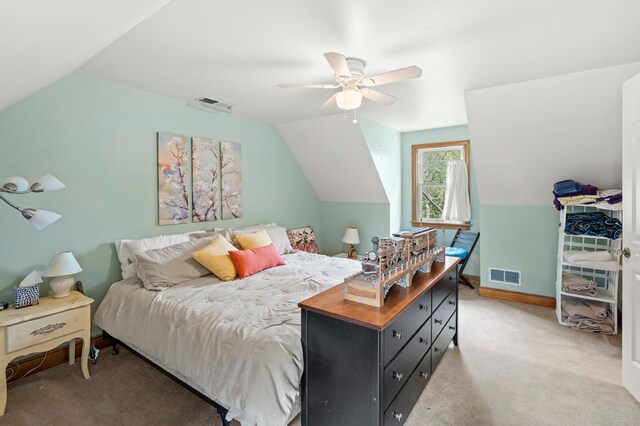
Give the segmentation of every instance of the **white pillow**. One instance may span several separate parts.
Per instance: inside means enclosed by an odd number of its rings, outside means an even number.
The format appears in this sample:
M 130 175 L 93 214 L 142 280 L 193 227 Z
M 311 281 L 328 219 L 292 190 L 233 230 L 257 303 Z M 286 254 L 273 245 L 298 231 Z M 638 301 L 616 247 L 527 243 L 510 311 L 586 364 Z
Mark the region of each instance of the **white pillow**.
M 128 260 L 137 254 L 150 250 L 162 248 L 188 241 L 190 241 L 189 233 L 182 234 L 176 234 L 164 235 L 136 240 L 125 239 L 116 241 L 115 245 L 119 261 L 121 262 L 122 278 L 124 279 L 137 276 L 135 266 Z
M 236 243 L 235 238 L 236 235 L 242 235 L 251 234 L 262 230 L 266 231 L 275 247 L 281 255 L 293 252 L 293 248 L 287 235 L 286 228 L 278 226 L 273 226 L 271 227 L 266 227 L 259 229 L 252 228 L 246 229 L 236 229 L 231 232 L 232 238 L 232 242 Z

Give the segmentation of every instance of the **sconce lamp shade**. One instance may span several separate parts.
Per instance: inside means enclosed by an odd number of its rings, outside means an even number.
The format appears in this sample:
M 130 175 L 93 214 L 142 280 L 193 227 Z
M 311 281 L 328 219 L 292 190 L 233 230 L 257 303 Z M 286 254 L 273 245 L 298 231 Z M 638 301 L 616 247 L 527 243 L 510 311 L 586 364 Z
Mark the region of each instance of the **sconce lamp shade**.
M 3 188 L 10 190 L 14 190 L 20 192 L 26 191 L 29 187 L 29 183 L 26 179 L 19 176 L 12 176 L 3 181 L 2 184 Z
M 44 277 L 57 277 L 70 275 L 82 272 L 82 269 L 73 255 L 70 251 L 64 251 L 54 255 L 49 263 L 47 268 L 43 274 Z
M 358 229 L 353 227 L 347 227 L 344 234 L 342 241 L 347 244 L 359 244 L 360 242 L 359 236 Z
M 59 180 L 51 174 L 46 174 L 38 179 L 32 186 L 32 190 L 36 191 L 41 188 L 38 189 L 38 184 L 42 188 L 41 191 L 49 192 L 64 189 L 66 186 Z
M 50 225 L 62 217 L 62 216 L 54 212 L 49 211 L 40 209 L 24 209 L 23 215 L 36 229 L 41 230 Z

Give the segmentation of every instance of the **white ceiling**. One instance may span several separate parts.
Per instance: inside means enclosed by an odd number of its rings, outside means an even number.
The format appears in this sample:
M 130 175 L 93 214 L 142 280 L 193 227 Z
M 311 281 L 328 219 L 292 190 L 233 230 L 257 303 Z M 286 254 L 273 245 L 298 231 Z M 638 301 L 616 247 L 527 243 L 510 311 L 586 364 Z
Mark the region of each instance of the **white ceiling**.
M 0 2 L 0 54 L 2 58 L 0 65 L 0 110 L 37 91 L 70 73 L 143 20 L 169 2 L 169 0 L 138 0 L 134 2 L 123 0 L 100 1 L 96 0 L 8 0 Z
M 464 102 L 465 91 L 640 60 L 640 25 L 636 25 L 640 10 L 639 0 L 456 0 L 426 1 L 338 0 L 310 1 L 290 0 L 250 1 L 174 0 L 89 60 L 78 72 L 182 100 L 205 96 L 236 105 L 235 113 L 258 120 L 279 124 L 336 113 L 336 109 L 320 110 L 319 106 L 332 94 L 327 90 L 276 89 L 278 83 L 332 82 L 332 73 L 322 54 L 331 50 L 367 60 L 367 75 L 416 64 L 424 70 L 422 78 L 379 88 L 401 99 L 394 106 L 363 103 L 362 113 L 401 132 L 467 123 Z M 165 1 L 73 1 L 57 2 L 11 1 L 15 13 L 0 13 L 3 91 L 21 79 L 25 81 L 0 96 L 0 108 L 62 76 L 138 21 Z

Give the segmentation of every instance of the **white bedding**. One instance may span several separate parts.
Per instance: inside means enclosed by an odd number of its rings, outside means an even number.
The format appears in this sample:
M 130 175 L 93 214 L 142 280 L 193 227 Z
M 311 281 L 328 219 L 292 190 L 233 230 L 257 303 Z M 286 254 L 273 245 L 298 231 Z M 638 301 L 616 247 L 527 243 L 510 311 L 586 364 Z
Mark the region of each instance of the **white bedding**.
M 270 269 L 244 279 L 225 283 L 210 275 L 172 287 L 162 292 L 152 292 L 144 289 L 137 278 L 130 278 L 113 284 L 96 312 L 94 323 L 206 395 L 229 409 L 227 419 L 237 418 L 243 425 L 286 425 L 299 411 L 299 385 L 303 369 L 300 310 L 297 303 L 342 281 L 360 269 L 360 262 L 301 252 L 283 255 L 286 265 Z

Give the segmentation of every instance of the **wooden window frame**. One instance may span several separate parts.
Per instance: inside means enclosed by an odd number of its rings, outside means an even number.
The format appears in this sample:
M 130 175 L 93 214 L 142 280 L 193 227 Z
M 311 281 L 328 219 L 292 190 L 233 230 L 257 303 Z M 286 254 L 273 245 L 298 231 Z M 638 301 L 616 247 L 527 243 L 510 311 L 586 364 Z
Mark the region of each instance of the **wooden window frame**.
M 435 222 L 431 221 L 424 221 L 416 217 L 417 191 L 417 154 L 419 150 L 433 148 L 462 147 L 464 152 L 464 159 L 466 164 L 469 179 L 468 186 L 470 192 L 470 140 L 457 141 L 433 143 L 428 143 L 412 145 L 412 226 L 419 227 L 431 227 L 443 229 L 459 229 L 468 230 L 471 226 L 470 222 L 463 223 L 440 221 Z

